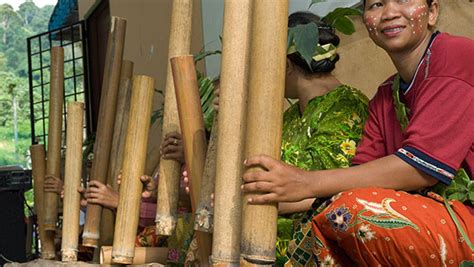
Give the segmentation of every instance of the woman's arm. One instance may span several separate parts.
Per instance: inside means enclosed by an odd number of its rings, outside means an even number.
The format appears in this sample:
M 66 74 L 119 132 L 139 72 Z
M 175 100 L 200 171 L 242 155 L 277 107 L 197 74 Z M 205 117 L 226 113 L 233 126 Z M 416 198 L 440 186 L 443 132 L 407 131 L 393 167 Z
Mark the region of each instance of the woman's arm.
M 308 172 L 301 170 L 271 158 L 265 155 L 248 158 L 245 163 L 246 167 L 253 166 L 260 166 L 269 171 L 251 172 L 245 173 L 243 177 L 245 184 L 241 187 L 245 193 L 265 192 L 264 194 L 251 196 L 248 201 L 255 204 L 281 202 L 294 202 L 309 198 L 320 197 L 328 197 L 343 191 L 357 188 L 370 187 L 378 187 L 409 191 L 423 188 L 431 186 L 437 183 L 436 179 L 423 173 L 415 168 L 406 163 L 395 155 L 391 155 L 360 165 L 348 168 Z
M 305 199 L 301 201 L 295 202 L 282 202 L 278 203 L 278 213 L 281 214 L 288 214 L 300 212 L 304 212 L 310 210 L 312 206 L 312 204 L 315 200 L 315 198 L 310 198 L 312 199 Z

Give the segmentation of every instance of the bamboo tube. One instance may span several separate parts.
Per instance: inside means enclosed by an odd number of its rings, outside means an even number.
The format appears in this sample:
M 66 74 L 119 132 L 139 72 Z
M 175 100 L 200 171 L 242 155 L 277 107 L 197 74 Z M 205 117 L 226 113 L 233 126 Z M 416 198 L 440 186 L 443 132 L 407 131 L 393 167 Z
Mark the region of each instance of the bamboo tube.
M 109 33 L 108 40 L 105 63 L 104 76 L 102 85 L 101 100 L 98 118 L 98 125 L 96 135 L 96 140 L 94 146 L 94 159 L 91 170 L 90 180 L 96 180 L 105 183 L 107 175 L 115 117 L 118 91 L 126 28 L 126 19 L 117 17 L 112 17 L 111 22 L 111 29 Z M 83 235 L 83 245 L 89 247 L 97 247 L 100 236 L 100 222 L 102 210 L 102 206 L 94 204 L 87 204 L 86 218 Z
M 68 104 L 67 113 L 66 151 L 64 185 L 63 216 L 62 241 L 61 249 L 62 255 L 62 261 L 67 262 L 73 262 L 77 261 L 77 257 L 79 233 L 80 199 L 80 194 L 78 190 L 80 186 L 82 173 L 82 155 L 83 133 L 83 124 L 84 104 L 79 102 L 72 102 Z
M 213 235 L 212 260 L 214 266 L 238 266 L 240 254 L 241 226 L 241 184 L 243 155 L 246 124 L 246 109 L 248 78 L 249 48 L 252 0 L 225 0 L 224 5 L 224 14 L 222 60 L 220 88 L 218 123 L 219 130 L 218 137 L 216 168 L 215 194 L 214 217 L 215 215 Z
M 211 196 L 214 192 L 216 172 L 217 141 L 218 130 L 217 121 L 217 115 L 213 121 L 213 126 L 211 131 L 210 138 L 207 150 L 204 168 L 202 178 L 199 202 L 197 209 L 195 212 L 194 229 L 203 232 L 212 233 L 213 227 L 213 208 L 211 204 L 212 202 Z
M 154 79 L 147 76 L 140 75 L 134 76 L 129 117 L 128 128 L 125 144 L 122 178 L 120 189 L 121 189 L 117 213 L 112 255 L 112 261 L 116 263 L 125 264 L 131 264 L 134 258 L 135 240 L 138 225 L 141 194 L 143 186 L 139 177 L 144 173 L 146 152 L 149 128 L 149 121 L 151 114 L 152 104 L 154 89 Z
M 178 56 L 170 59 L 171 65 L 178 109 L 179 118 L 182 134 L 184 154 L 190 180 L 190 184 L 191 192 L 190 191 L 191 203 L 193 212 L 196 211 L 199 200 L 207 147 L 203 117 L 201 103 L 197 81 L 193 55 L 187 55 L 185 56 Z M 208 233 L 197 231 L 196 236 L 199 252 L 199 260 L 202 265 L 208 265 L 211 252 L 212 240 L 211 235 Z
M 43 191 L 46 166 L 44 145 L 40 144 L 30 146 L 32 166 L 32 173 L 34 184 L 34 206 L 36 211 L 39 229 L 39 236 L 41 243 L 41 259 L 55 259 L 54 236 L 54 232 L 47 234 L 44 228 L 44 191 Z
M 169 249 L 165 247 L 136 247 L 134 256 L 131 264 L 137 265 L 142 264 L 153 263 L 157 263 L 166 264 L 167 262 L 168 253 Z M 112 246 L 102 246 L 100 252 L 100 264 L 112 264 Z
M 115 191 L 118 191 L 117 177 L 119 174 L 122 166 L 124 145 L 127 128 L 130 104 L 131 88 L 131 82 L 133 71 L 133 62 L 124 60 L 122 62 L 119 87 L 113 135 L 107 179 L 107 184 L 111 185 Z M 100 244 L 108 246 L 112 245 L 113 241 L 113 235 L 115 215 L 111 209 L 103 209 L 102 213 L 100 233 Z
M 60 178 L 61 160 L 61 140 L 62 118 L 64 95 L 64 89 L 63 85 L 64 77 L 64 52 L 62 47 L 52 47 L 51 52 L 50 97 L 49 116 L 47 162 L 45 179 L 51 176 L 53 177 Z M 44 227 L 46 231 L 55 231 L 58 212 L 58 194 L 53 192 L 45 192 L 44 197 Z
M 285 80 L 287 39 L 288 0 L 254 0 L 252 37 L 250 65 L 248 106 L 245 154 L 246 158 L 260 154 L 266 154 L 276 159 L 280 157 L 283 105 Z M 247 200 L 252 195 L 246 194 L 243 198 L 243 206 L 241 252 L 241 264 L 248 266 L 258 266 L 274 264 L 275 258 L 277 211 L 277 204 L 259 205 L 249 205 Z M 262 171 L 261 167 L 246 170 L 250 172 Z
M 160 235 L 170 236 L 173 232 L 177 221 L 177 208 L 179 192 L 179 180 L 181 176 L 181 164 L 175 160 L 165 159 L 162 158 L 160 162 L 157 205 L 156 224 L 156 232 Z M 193 0 L 174 0 L 172 4 L 172 9 L 168 55 L 168 59 L 177 55 L 190 54 L 191 38 Z M 179 121 L 176 103 L 175 91 L 170 63 L 168 61 L 164 106 L 162 136 L 164 141 L 166 134 L 176 131 L 180 133 Z M 156 166 L 155 162 L 150 168 Z

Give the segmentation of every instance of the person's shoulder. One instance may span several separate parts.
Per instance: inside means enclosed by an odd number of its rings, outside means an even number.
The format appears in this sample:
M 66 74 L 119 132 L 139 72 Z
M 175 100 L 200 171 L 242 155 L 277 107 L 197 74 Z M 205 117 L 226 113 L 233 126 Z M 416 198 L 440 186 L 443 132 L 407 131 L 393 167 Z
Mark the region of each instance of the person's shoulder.
M 363 102 L 361 103 L 367 104 L 369 100 L 367 96 L 360 90 L 356 88 L 349 85 L 343 84 L 337 88 L 337 90 L 341 96 L 341 98 L 346 98 L 352 101 Z
M 474 58 L 474 40 L 466 37 L 453 35 L 446 33 L 440 33 L 436 38 L 432 48 L 431 61 L 434 63 L 429 65 L 429 72 L 431 77 L 452 77 L 450 78 L 461 80 L 473 86 L 474 84 L 474 66 L 472 63 L 472 58 Z

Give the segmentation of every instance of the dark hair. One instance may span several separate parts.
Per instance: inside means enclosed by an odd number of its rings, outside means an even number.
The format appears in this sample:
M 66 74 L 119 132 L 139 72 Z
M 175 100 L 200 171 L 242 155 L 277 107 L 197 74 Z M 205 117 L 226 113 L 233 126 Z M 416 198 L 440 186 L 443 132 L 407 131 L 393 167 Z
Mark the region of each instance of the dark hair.
M 339 37 L 335 33 L 335 29 L 320 19 L 320 17 L 310 12 L 306 12 L 300 11 L 291 14 L 288 19 L 288 27 L 294 27 L 298 25 L 303 25 L 308 24 L 312 22 L 316 24 L 318 28 L 319 32 L 319 45 L 332 44 L 337 47 L 340 41 Z M 314 59 L 310 62 L 311 68 L 307 63 L 301 56 L 298 52 L 289 55 L 286 57 L 294 63 L 307 74 L 316 73 L 328 73 L 332 71 L 335 67 L 335 63 L 339 60 L 339 56 L 337 53 L 335 58 L 331 59 L 324 59 L 319 61 L 315 61 Z
M 427 3 L 430 8 L 433 0 L 426 0 Z M 363 0 L 363 7 L 365 7 L 366 1 L 367 0 Z

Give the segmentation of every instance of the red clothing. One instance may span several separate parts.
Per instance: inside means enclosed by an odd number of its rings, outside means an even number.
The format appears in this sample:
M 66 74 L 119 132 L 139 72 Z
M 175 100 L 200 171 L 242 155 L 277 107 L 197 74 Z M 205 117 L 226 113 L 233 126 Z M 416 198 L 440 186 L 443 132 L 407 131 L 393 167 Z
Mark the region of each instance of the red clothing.
M 466 38 L 454 36 L 444 33 L 439 33 L 433 40 L 418 67 L 413 80 L 409 87 L 404 93 L 400 92 L 401 101 L 409 108 L 409 123 L 405 133 L 401 131 L 400 124 L 396 117 L 392 96 L 393 76 L 380 86 L 377 93 L 371 101 L 369 107 L 370 114 L 365 127 L 364 136 L 352 164 L 361 164 L 391 154 L 395 154 L 409 164 L 429 174 L 444 183 L 449 184 L 459 168 L 464 167 L 472 179 L 474 168 L 474 65 L 471 61 L 474 57 L 474 41 Z

